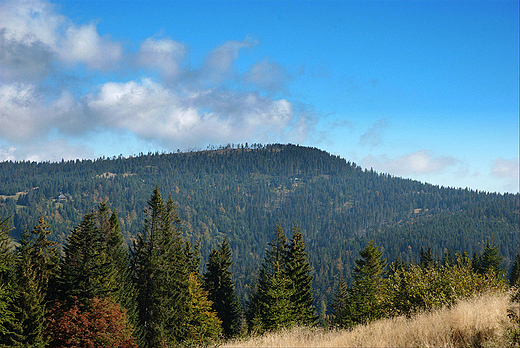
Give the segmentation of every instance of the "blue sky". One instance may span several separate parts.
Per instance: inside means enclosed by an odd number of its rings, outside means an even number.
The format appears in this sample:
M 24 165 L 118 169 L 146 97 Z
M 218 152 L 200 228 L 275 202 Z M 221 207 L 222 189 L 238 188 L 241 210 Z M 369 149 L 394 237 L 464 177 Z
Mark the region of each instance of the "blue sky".
M 502 192 L 518 192 L 519 122 L 519 1 L 108 1 L 0 1 L 0 160 L 60 161 L 64 159 L 126 156 L 142 152 L 205 149 L 209 144 L 246 143 L 293 143 L 320 148 L 367 168 L 438 185 Z

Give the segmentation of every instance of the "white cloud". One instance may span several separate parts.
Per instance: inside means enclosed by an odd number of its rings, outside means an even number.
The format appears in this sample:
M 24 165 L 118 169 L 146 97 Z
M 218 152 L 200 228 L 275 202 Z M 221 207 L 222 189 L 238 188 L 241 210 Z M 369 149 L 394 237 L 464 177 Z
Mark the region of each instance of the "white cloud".
M 47 2 L 35 0 L 7 1 L 2 5 L 2 14 L 1 29 L 5 38 L 12 46 L 22 48 L 43 45 L 61 61 L 70 64 L 84 63 L 87 67 L 95 69 L 109 69 L 114 68 L 116 63 L 120 61 L 123 53 L 121 44 L 112 41 L 107 37 L 102 37 L 98 34 L 95 23 L 77 26 L 64 16 L 56 13 L 56 6 Z M 17 52 L 18 56 L 24 52 Z
M 168 78 L 173 78 L 179 75 L 181 71 L 181 65 L 187 53 L 187 49 L 185 45 L 171 39 L 163 38 L 164 39 L 147 38 L 140 47 L 137 56 L 137 63 L 145 68 L 158 69 L 162 75 Z
M 54 55 L 49 48 L 40 41 L 35 41 L 28 43 L 6 38 L 6 29 L 0 31 L 0 78 L 5 81 L 11 82 L 18 81 L 25 82 L 40 81 L 46 78 L 53 69 L 53 63 Z
M 388 119 L 384 118 L 377 121 L 367 132 L 363 134 L 360 138 L 359 144 L 365 146 L 367 145 L 372 146 L 378 146 L 383 144 L 382 136 L 384 132 L 389 126 Z
M 390 158 L 386 155 L 378 156 L 374 156 L 370 155 L 365 157 L 362 161 L 362 165 L 366 168 L 373 168 L 378 171 L 400 176 L 413 175 L 419 175 L 441 173 L 451 167 L 456 166 L 461 164 L 461 161 L 449 156 L 443 156 L 435 157 L 432 151 L 426 150 L 417 151 L 410 154 L 394 158 Z
M 79 24 L 60 14 L 58 6 L 39 0 L 9 0 L 1 3 L 0 40 L 0 137 L 1 141 L 0 159 L 58 160 L 93 155 L 93 150 L 73 144 L 92 139 L 94 133 L 112 135 L 116 138 L 129 132 L 134 140 L 168 149 L 183 147 L 205 146 L 209 143 L 294 141 L 303 142 L 313 130 L 317 120 L 316 116 L 304 110 L 295 111 L 292 103 L 285 99 L 276 99 L 239 90 L 242 82 L 253 83 L 265 91 L 281 91 L 288 77 L 284 69 L 274 61 L 267 60 L 251 66 L 251 70 L 242 76 L 235 69 L 234 64 L 241 50 L 256 46 L 258 42 L 248 37 L 241 41 L 227 41 L 212 50 L 199 68 L 190 69 L 187 46 L 167 37 L 151 37 L 144 40 L 135 53 L 125 52 L 122 44 L 99 34 L 95 23 Z M 127 61 L 126 56 L 133 57 L 137 74 L 159 72 L 157 81 L 145 76 L 130 82 L 110 81 L 106 70 L 119 68 Z M 100 81 L 98 86 L 89 85 L 87 81 Z M 236 82 L 231 89 L 228 84 L 229 80 Z M 104 150 L 93 144 L 98 151 Z
M 187 96 L 182 96 L 149 79 L 144 79 L 140 82 L 132 81 L 125 83 L 107 83 L 100 87 L 99 93 L 90 95 L 88 103 L 89 113 L 95 116 L 101 126 L 108 128 L 114 127 L 129 130 L 147 140 L 158 140 L 165 144 L 202 144 L 212 141 L 220 142 L 246 140 L 252 135 L 260 138 L 282 133 L 290 126 L 294 116 L 291 103 L 286 100 L 273 100 L 254 94 L 237 93 L 228 90 L 214 89 L 192 92 Z
M 61 59 L 70 64 L 81 63 L 85 63 L 90 69 L 111 69 L 115 68 L 117 63 L 121 60 L 123 53 L 121 44 L 113 42 L 107 37 L 100 37 L 94 23 L 90 23 L 79 27 L 72 25 L 67 28 L 66 33 L 58 48 Z

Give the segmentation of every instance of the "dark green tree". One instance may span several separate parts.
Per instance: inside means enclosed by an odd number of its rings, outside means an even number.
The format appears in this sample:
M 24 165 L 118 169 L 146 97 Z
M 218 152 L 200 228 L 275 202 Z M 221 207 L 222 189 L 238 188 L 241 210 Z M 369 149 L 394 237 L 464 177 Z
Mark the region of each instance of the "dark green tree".
M 39 222 L 31 232 L 25 231 L 16 252 L 17 256 L 14 275 L 18 297 L 13 306 L 19 326 L 20 344 L 25 347 L 45 347 L 47 342 L 44 336 L 45 326 L 45 317 L 49 306 L 49 302 L 53 297 L 53 291 L 59 265 L 59 256 L 56 242 L 50 241 L 46 237 L 51 233 L 50 228 L 43 217 L 40 217 Z
M 230 270 L 232 264 L 232 251 L 230 246 L 226 239 L 224 239 L 218 249 L 213 249 L 209 257 L 207 265 L 207 270 L 204 274 L 203 281 L 203 287 L 208 293 L 208 299 L 213 302 L 212 307 L 217 313 L 222 322 L 223 332 L 226 337 L 231 337 L 239 332 L 240 326 L 239 324 L 240 310 L 239 302 L 234 291 L 235 284 L 232 280 L 232 274 Z
M 187 327 L 184 323 L 189 314 L 190 295 L 188 285 L 189 270 L 190 266 L 183 248 L 183 241 L 181 235 L 181 223 L 172 201 L 171 196 L 166 204 L 162 200 L 158 187 L 156 187 L 151 196 L 145 211 L 146 216 L 144 225 L 131 250 L 133 275 L 138 292 L 139 325 L 143 328 L 144 347 L 165 347 L 180 344 L 187 336 Z
M 295 292 L 293 283 L 286 271 L 288 245 L 286 236 L 280 224 L 276 226 L 276 237 L 268 244 L 268 248 L 264 262 L 261 268 L 256 289 L 251 298 L 248 304 L 248 318 L 250 330 L 261 333 L 270 330 L 275 330 L 286 327 L 289 327 L 295 324 L 294 316 L 294 312 L 291 299 Z
M 500 256 L 499 247 L 494 245 L 488 240 L 482 254 L 475 253 L 472 262 L 472 267 L 474 271 L 480 274 L 484 274 L 492 272 L 498 275 L 501 273 L 500 269 L 500 265 L 502 261 L 502 257 Z
M 316 310 L 313 304 L 314 300 L 313 296 L 312 285 L 313 276 L 311 274 L 311 268 L 308 259 L 308 255 L 303 237 L 299 227 L 295 224 L 293 228 L 293 236 L 287 250 L 287 255 L 286 272 L 293 282 L 294 292 L 291 298 L 291 303 L 294 313 L 294 321 L 299 325 L 312 325 L 316 323 L 317 319 Z
M 106 297 L 113 294 L 119 286 L 114 278 L 114 270 L 110 263 L 106 254 L 106 246 L 98 227 L 96 213 L 93 211 L 84 215 L 82 222 L 74 229 L 67 239 L 64 249 L 64 255 L 62 259 L 59 280 L 59 298 L 66 300 L 71 300 L 75 298 L 81 303 L 87 303 L 87 301 L 95 297 Z
M 127 246 L 125 245 L 118 218 L 116 211 L 111 212 L 106 202 L 102 202 L 96 211 L 100 236 L 102 240 L 104 252 L 106 258 L 105 262 L 106 266 L 109 270 L 109 276 L 117 286 L 111 295 L 116 303 L 120 304 L 127 312 L 128 319 L 134 329 L 134 335 L 140 343 L 143 335 L 139 330 L 137 307 L 137 292 L 133 282 L 132 273 L 130 267 L 129 251 Z
M 375 244 L 373 240 L 360 252 L 361 259 L 356 260 L 353 274 L 354 280 L 352 286 L 349 290 L 349 295 L 345 309 L 344 317 L 348 325 L 363 324 L 382 318 L 385 313 L 386 298 L 387 294 L 385 275 L 386 261 L 383 257 L 383 253 Z
M 17 294 L 13 286 L 12 276 L 15 259 L 14 250 L 14 245 L 9 235 L 12 229 L 9 224 L 9 218 L 0 219 L 0 347 L 12 347 L 20 344 L 20 338 L 17 334 L 20 330 L 13 312 L 12 305 L 16 300 Z

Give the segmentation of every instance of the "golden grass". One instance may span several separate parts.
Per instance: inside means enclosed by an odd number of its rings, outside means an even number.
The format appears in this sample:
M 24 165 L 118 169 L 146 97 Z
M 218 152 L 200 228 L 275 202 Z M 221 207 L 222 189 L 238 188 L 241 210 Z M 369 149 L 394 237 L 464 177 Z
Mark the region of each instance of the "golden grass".
M 359 326 L 350 331 L 346 330 L 329 330 L 321 328 L 306 328 L 300 327 L 241 340 L 228 341 L 221 347 L 329 347 L 506 347 L 511 345 L 504 333 L 507 327 L 511 326 L 507 316 L 507 309 L 511 307 L 510 295 L 505 293 L 495 293 L 482 295 L 473 299 L 462 301 L 453 307 L 416 315 L 412 318 L 399 317 L 381 320 L 364 326 Z

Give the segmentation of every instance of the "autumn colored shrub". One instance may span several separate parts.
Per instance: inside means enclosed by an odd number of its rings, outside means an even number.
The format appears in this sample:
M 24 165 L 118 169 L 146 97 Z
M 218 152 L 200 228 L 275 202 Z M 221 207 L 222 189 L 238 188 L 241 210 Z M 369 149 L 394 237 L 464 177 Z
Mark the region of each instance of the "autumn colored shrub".
M 85 304 L 80 303 L 76 298 L 71 302 L 56 302 L 50 311 L 48 318 L 48 326 L 46 332 L 49 337 L 51 347 L 60 348 L 102 348 L 106 347 L 115 348 L 136 348 L 138 347 L 132 334 L 132 329 L 127 319 L 126 311 L 121 309 L 119 305 L 109 298 L 96 298 L 91 299 Z

